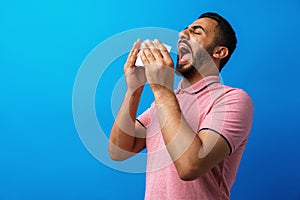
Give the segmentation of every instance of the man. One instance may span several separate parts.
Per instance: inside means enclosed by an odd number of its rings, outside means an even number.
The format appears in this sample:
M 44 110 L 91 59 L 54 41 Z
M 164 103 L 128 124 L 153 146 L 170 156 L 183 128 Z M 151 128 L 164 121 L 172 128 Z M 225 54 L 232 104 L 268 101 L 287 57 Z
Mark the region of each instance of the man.
M 174 77 L 173 62 L 168 52 L 159 40 L 145 41 L 142 45 L 140 39 L 135 43 L 124 66 L 124 71 L 126 76 L 127 90 L 121 107 L 111 131 L 109 150 L 111 158 L 115 160 L 124 160 L 147 148 L 147 167 L 145 199 L 230 199 L 230 190 L 234 182 L 239 163 L 246 144 L 252 123 L 253 105 L 249 96 L 242 90 L 225 86 L 220 83 L 219 73 L 229 59 L 236 46 L 236 39 L 235 32 L 227 21 L 216 13 L 205 13 L 180 33 L 178 43 L 178 56 L 176 68 L 176 73 L 182 75 L 183 79 L 180 83 L 177 90 L 173 91 L 173 83 Z M 147 80 L 154 95 L 155 102 L 140 116 L 136 120 L 136 113 L 143 87 Z M 145 67 L 136 67 L 135 62 L 139 53 Z

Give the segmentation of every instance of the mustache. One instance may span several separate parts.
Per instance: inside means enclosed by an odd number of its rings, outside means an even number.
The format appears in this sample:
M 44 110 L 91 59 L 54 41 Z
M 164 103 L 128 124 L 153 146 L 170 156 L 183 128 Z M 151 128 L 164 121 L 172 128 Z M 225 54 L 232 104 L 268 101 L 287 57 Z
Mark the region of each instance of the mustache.
M 191 50 L 193 48 L 191 46 L 186 39 L 179 39 L 177 43 L 177 47 L 180 43 L 183 43 L 187 45 Z

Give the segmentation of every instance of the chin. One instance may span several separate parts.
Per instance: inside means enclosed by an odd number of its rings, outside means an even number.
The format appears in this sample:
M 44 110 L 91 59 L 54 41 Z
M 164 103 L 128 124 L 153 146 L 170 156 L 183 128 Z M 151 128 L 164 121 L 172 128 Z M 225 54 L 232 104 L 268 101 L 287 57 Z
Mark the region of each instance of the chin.
M 186 64 L 178 64 L 177 62 L 176 70 L 176 74 L 180 76 L 182 76 L 186 78 L 190 78 L 191 77 L 196 73 L 197 69 L 191 64 L 190 63 Z

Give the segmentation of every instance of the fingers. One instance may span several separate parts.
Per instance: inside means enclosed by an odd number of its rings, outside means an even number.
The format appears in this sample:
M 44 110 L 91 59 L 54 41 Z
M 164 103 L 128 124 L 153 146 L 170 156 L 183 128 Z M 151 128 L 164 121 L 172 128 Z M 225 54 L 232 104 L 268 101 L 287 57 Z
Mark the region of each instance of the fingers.
M 139 50 L 140 47 L 142 42 L 141 41 L 139 38 L 133 45 L 130 53 L 129 56 L 131 56 L 133 52 L 136 52 L 134 51 Z
M 127 62 L 131 64 L 132 68 L 133 67 L 137 57 L 138 53 L 138 49 L 133 49 L 128 57 L 128 61 Z
M 173 68 L 173 62 L 167 49 L 166 48 L 159 40 L 155 39 L 154 41 L 146 40 L 146 41 L 142 43 L 142 42 L 139 38 L 133 45 L 131 51 L 128 56 L 125 66 L 125 72 L 127 67 L 127 69 L 133 68 L 135 67 L 135 63 L 138 55 L 140 55 L 141 59 L 144 64 L 145 65 L 154 64 L 158 64 L 172 66 Z
M 133 58 L 131 57 L 136 58 L 140 48 L 141 44 L 142 43 L 140 39 L 138 39 L 133 45 L 133 46 L 129 55 L 128 58 Z
M 160 51 L 161 49 L 157 47 L 155 43 L 149 40 L 147 40 L 146 39 L 145 44 L 151 52 L 152 54 L 156 61 L 157 60 L 162 60 L 163 57 Z
M 141 58 L 144 64 L 145 65 L 158 63 L 162 60 L 162 56 L 159 52 L 159 51 L 153 43 L 152 41 L 148 40 L 146 40 L 142 45 Z
M 134 46 L 134 50 L 138 53 L 140 49 L 142 42 L 138 37 L 138 40 L 135 42 Z
M 143 58 L 141 57 L 144 64 L 144 65 L 149 64 L 154 64 L 163 65 L 167 66 L 174 67 L 174 64 L 172 59 L 167 49 L 159 40 L 155 39 L 154 42 L 150 41 L 151 40 L 146 40 L 142 45 L 141 55 L 143 55 Z
M 157 39 L 155 39 L 154 42 L 157 47 L 160 51 L 161 55 L 165 58 L 166 58 L 170 57 L 169 53 L 165 46 Z
M 142 44 L 142 48 L 140 56 L 141 56 L 141 59 L 144 65 L 147 65 L 151 63 L 154 63 L 156 60 L 151 50 L 146 41 Z
M 141 44 L 142 43 L 140 39 L 138 39 L 133 45 L 131 50 L 127 58 L 126 62 L 125 67 L 133 68 L 135 67 L 135 63 L 138 55 Z
M 157 39 L 156 40 L 155 38 L 154 43 L 159 51 L 162 57 L 161 59 L 164 60 L 164 64 L 167 66 L 174 67 L 174 64 L 169 52 L 168 51 L 166 47 Z

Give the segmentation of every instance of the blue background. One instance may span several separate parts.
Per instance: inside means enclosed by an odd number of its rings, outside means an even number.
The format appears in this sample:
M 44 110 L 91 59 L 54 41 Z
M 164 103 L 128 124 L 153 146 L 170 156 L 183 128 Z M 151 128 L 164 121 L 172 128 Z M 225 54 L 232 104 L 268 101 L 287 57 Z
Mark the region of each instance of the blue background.
M 0 2 L 0 200 L 49 199 L 143 199 L 145 184 L 145 174 L 131 174 L 118 171 L 105 166 L 94 158 L 85 148 L 78 136 L 72 116 L 72 91 L 77 72 L 84 59 L 94 47 L 114 34 L 134 28 L 151 26 L 168 28 L 179 31 L 188 25 L 202 13 L 208 11 L 215 11 L 226 17 L 236 30 L 239 43 L 235 53 L 222 73 L 224 83 L 247 91 L 253 99 L 255 110 L 252 132 L 240 166 L 236 182 L 232 190 L 232 199 L 300 199 L 299 180 L 300 159 L 299 143 L 300 137 L 298 128 L 300 107 L 298 83 L 299 69 L 300 2 L 296 0 L 276 1 L 267 0 L 237 1 L 170 1 L 109 1 L 75 0 L 29 1 L 14 0 Z M 110 96 L 99 95 L 100 87 L 103 94 L 111 92 L 106 89 L 105 85 L 112 85 L 121 75 L 125 56 L 119 58 L 120 65 L 108 69 L 105 78 L 99 82 L 99 89 L 97 93 L 97 110 L 99 116 L 107 116 L 104 129 L 107 135 L 113 121 L 109 106 Z M 147 101 L 141 107 L 149 106 Z

